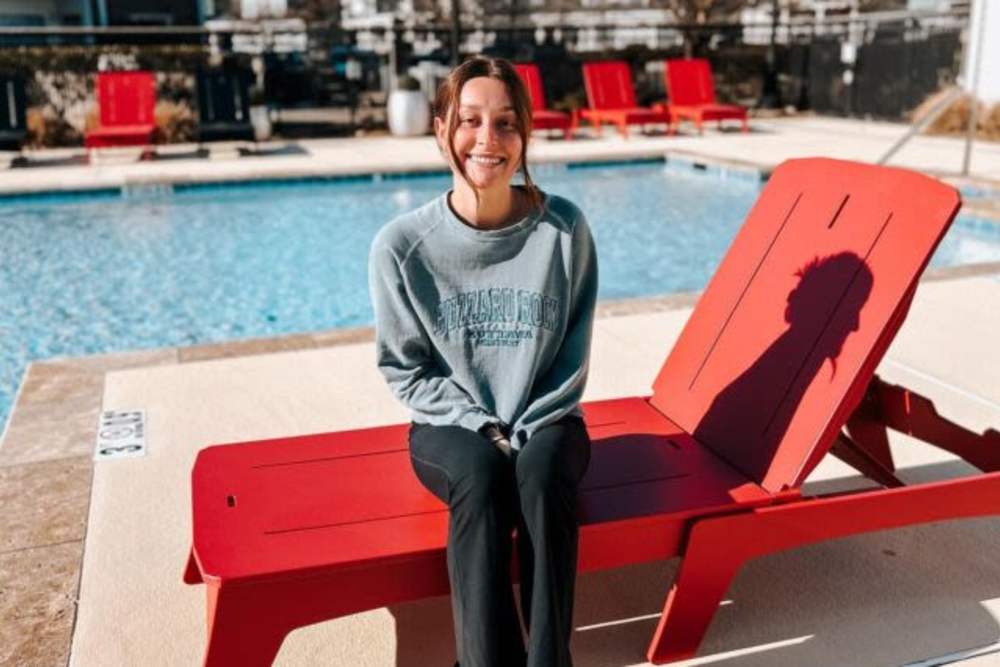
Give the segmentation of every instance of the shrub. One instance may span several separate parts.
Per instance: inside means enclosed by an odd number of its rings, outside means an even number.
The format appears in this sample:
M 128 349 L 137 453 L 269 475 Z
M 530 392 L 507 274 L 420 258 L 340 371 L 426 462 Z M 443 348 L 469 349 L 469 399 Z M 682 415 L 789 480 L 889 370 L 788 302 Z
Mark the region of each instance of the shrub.
M 55 113 L 51 107 L 36 106 L 27 108 L 26 121 L 28 135 L 27 142 L 28 146 L 33 148 L 54 147 L 77 145 L 82 144 L 82 131 L 68 123 L 63 117 Z
M 155 109 L 155 122 L 154 143 L 160 144 L 173 143 L 182 143 L 192 141 L 195 135 L 195 115 L 191 107 L 186 103 L 166 100 L 157 102 Z
M 421 89 L 420 82 L 415 77 L 408 75 L 403 75 L 398 78 L 396 84 L 396 89 L 404 91 L 420 91 Z
M 967 133 L 973 101 L 970 95 L 964 93 L 956 99 L 924 130 L 924 134 L 949 136 L 963 135 Z M 981 102 L 976 102 L 976 137 L 980 139 L 1000 140 L 1000 103 L 989 106 Z M 945 89 L 935 93 L 922 102 L 911 114 L 913 122 L 921 122 L 941 100 L 950 93 L 950 89 Z
M 982 115 L 978 122 L 980 135 L 989 140 L 1000 141 L 1000 103 L 992 106 L 990 110 Z

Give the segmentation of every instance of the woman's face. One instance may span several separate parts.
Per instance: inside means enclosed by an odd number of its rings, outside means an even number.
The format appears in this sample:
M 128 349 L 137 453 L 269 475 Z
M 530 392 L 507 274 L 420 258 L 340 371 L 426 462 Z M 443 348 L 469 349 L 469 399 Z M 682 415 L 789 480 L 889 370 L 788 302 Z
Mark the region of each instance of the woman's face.
M 502 81 L 486 77 L 476 77 L 467 81 L 461 90 L 457 108 L 458 122 L 452 145 L 469 181 L 476 190 L 488 190 L 492 188 L 508 186 L 520 163 L 522 141 L 517 126 L 517 118 L 506 87 Z M 437 118 L 435 124 L 439 142 L 443 146 L 447 145 L 446 125 Z

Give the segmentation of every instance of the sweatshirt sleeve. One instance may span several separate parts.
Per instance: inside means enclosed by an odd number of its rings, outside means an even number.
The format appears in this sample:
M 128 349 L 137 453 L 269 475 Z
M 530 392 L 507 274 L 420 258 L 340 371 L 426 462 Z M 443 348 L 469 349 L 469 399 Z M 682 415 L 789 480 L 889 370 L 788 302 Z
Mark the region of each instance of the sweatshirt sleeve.
M 375 317 L 376 341 L 376 362 L 392 393 L 409 408 L 415 421 L 435 425 L 457 425 L 477 432 L 486 423 L 497 420 L 479 407 L 463 389 L 446 375 L 435 360 L 427 332 L 416 314 L 402 277 L 400 262 L 390 249 L 376 240 L 372 247 L 369 259 L 369 286 Z
M 555 422 L 569 414 L 578 414 L 578 404 L 582 397 L 587 378 L 598 283 L 598 268 L 595 248 L 589 227 L 580 213 L 573 230 L 573 259 L 571 271 L 570 308 L 566 333 L 550 368 L 536 380 L 529 395 L 528 403 L 512 429 L 512 445 L 518 449 L 541 428 Z

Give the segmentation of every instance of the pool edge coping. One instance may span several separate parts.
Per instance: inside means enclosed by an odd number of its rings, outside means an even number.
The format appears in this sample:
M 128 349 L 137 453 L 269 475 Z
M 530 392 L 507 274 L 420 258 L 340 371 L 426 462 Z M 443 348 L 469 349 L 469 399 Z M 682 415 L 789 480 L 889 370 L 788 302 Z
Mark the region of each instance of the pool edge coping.
M 372 180 L 377 181 L 385 177 L 401 179 L 449 173 L 447 165 L 435 158 L 418 160 L 405 165 L 380 165 L 373 169 L 363 170 L 316 164 L 294 167 L 276 165 L 270 168 L 246 173 L 214 174 L 210 176 L 178 174 L 139 175 L 100 179 L 94 178 L 92 183 L 74 183 L 63 186 L 49 184 L 37 187 L 0 187 L 0 201 L 21 198 L 30 199 L 35 197 L 42 199 L 48 196 L 98 195 L 123 196 L 129 187 L 179 186 L 181 190 L 235 185 L 240 183 L 257 184 L 271 182 L 288 182 Z M 645 148 L 639 147 L 610 154 L 599 151 L 592 151 L 573 156 L 532 156 L 532 163 L 536 165 L 567 164 L 619 164 L 648 160 L 666 161 L 667 151 L 658 146 Z M 703 155 L 705 161 L 723 162 Z
M 351 182 L 376 182 L 448 175 L 447 167 L 437 159 L 412 162 L 401 166 L 386 166 L 370 172 L 332 167 L 279 168 L 245 173 L 188 176 L 179 174 L 144 175 L 106 180 L 96 179 L 90 184 L 74 183 L 60 186 L 0 188 L 0 204 L 21 200 L 27 203 L 44 201 L 49 198 L 87 196 L 125 199 L 133 195 L 135 189 L 169 187 L 172 194 L 226 187 Z M 637 148 L 612 154 L 595 151 L 569 157 L 557 155 L 535 157 L 532 162 L 538 166 L 561 165 L 571 169 L 574 165 L 595 167 L 659 162 L 689 166 L 696 171 L 715 170 L 723 174 L 732 173 L 744 178 L 757 178 L 762 182 L 767 180 L 778 165 L 765 160 L 745 160 L 701 153 L 694 149 L 657 147 Z M 1000 181 L 978 176 L 956 174 L 947 171 L 917 170 L 943 181 L 960 190 L 970 188 L 983 191 L 1000 193 Z M 977 203 L 978 198 L 968 199 L 963 198 L 962 213 L 1000 224 L 1000 209 Z

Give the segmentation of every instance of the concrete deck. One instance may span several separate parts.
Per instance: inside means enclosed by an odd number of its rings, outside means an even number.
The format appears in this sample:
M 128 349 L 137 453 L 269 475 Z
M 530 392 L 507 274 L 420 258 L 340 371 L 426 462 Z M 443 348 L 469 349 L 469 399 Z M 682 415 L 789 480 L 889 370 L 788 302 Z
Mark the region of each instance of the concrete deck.
M 372 364 L 372 343 L 112 372 L 105 377 L 104 409 L 146 409 L 150 452 L 146 457 L 96 465 L 71 666 L 197 664 L 203 640 L 203 588 L 182 586 L 179 579 L 190 537 L 189 472 L 198 448 L 206 444 L 404 422 L 406 413 L 391 397 Z M 770 665 L 900 665 L 995 643 L 1000 635 L 1000 562 L 991 556 L 1000 544 L 1000 520 L 986 519 L 899 530 L 837 541 L 764 558 L 747 566 L 734 584 L 702 651 L 703 664 Z M 982 345 L 1000 325 L 1000 283 L 993 277 L 924 284 L 911 318 L 880 370 L 889 380 L 902 382 L 935 398 L 943 413 L 976 429 L 1000 423 L 1000 390 L 993 370 L 1000 366 L 1000 349 Z M 438 599 L 361 614 L 296 631 L 281 650 L 278 665 L 450 665 L 451 643 L 447 600 Z M 584 666 L 645 664 L 641 655 L 676 563 L 657 563 L 581 577 L 575 641 L 577 663 Z M 664 355 L 689 313 L 688 309 L 599 319 L 587 400 L 646 393 Z M 906 480 L 921 481 L 968 473 L 970 469 L 949 457 L 900 437 L 893 443 Z M 866 484 L 833 459 L 813 474 L 811 492 Z
M 0 450 L 0 576 L 0 665 L 197 665 L 204 640 L 204 591 L 180 581 L 190 537 L 190 467 L 197 449 L 205 444 L 381 424 L 405 420 L 372 365 L 370 330 L 306 333 L 285 338 L 41 362 L 29 367 Z M 1000 665 L 1000 519 L 982 519 L 911 528 L 831 542 L 762 558 L 741 571 L 694 664 L 759 665 Z M 922 284 L 910 316 L 879 372 L 933 398 L 944 415 L 976 430 L 1000 426 L 1000 346 L 1000 266 L 945 272 Z M 265 178 L 441 168 L 430 139 L 396 140 L 382 138 L 300 142 L 307 154 L 129 163 L 129 154 L 114 154 L 101 165 L 3 171 L 0 190 L 8 192 L 115 187 L 136 183 Z M 818 154 L 873 161 L 905 130 L 900 126 L 804 118 L 757 121 L 751 134 L 706 132 L 705 137 L 645 137 L 536 142 L 533 155 L 540 161 L 619 158 L 672 154 L 767 169 L 787 157 Z M 443 598 L 371 612 L 295 631 L 282 647 L 278 665 L 447 665 L 453 659 L 449 607 Z M 677 563 L 665 562 L 580 577 L 573 654 L 583 667 L 643 665 L 642 654 Z M 678 296 L 601 306 L 587 400 L 646 393 L 659 364 L 690 311 L 691 297 Z M 149 453 L 142 458 L 92 464 L 97 413 L 102 409 L 146 409 Z M 900 435 L 892 444 L 906 480 L 914 482 L 969 473 L 965 465 Z M 958 171 L 962 142 L 919 137 L 893 163 L 945 174 Z M 831 459 L 815 471 L 807 490 L 821 492 L 865 483 Z M 1000 145 L 977 144 L 972 173 L 989 185 L 1000 184 Z

